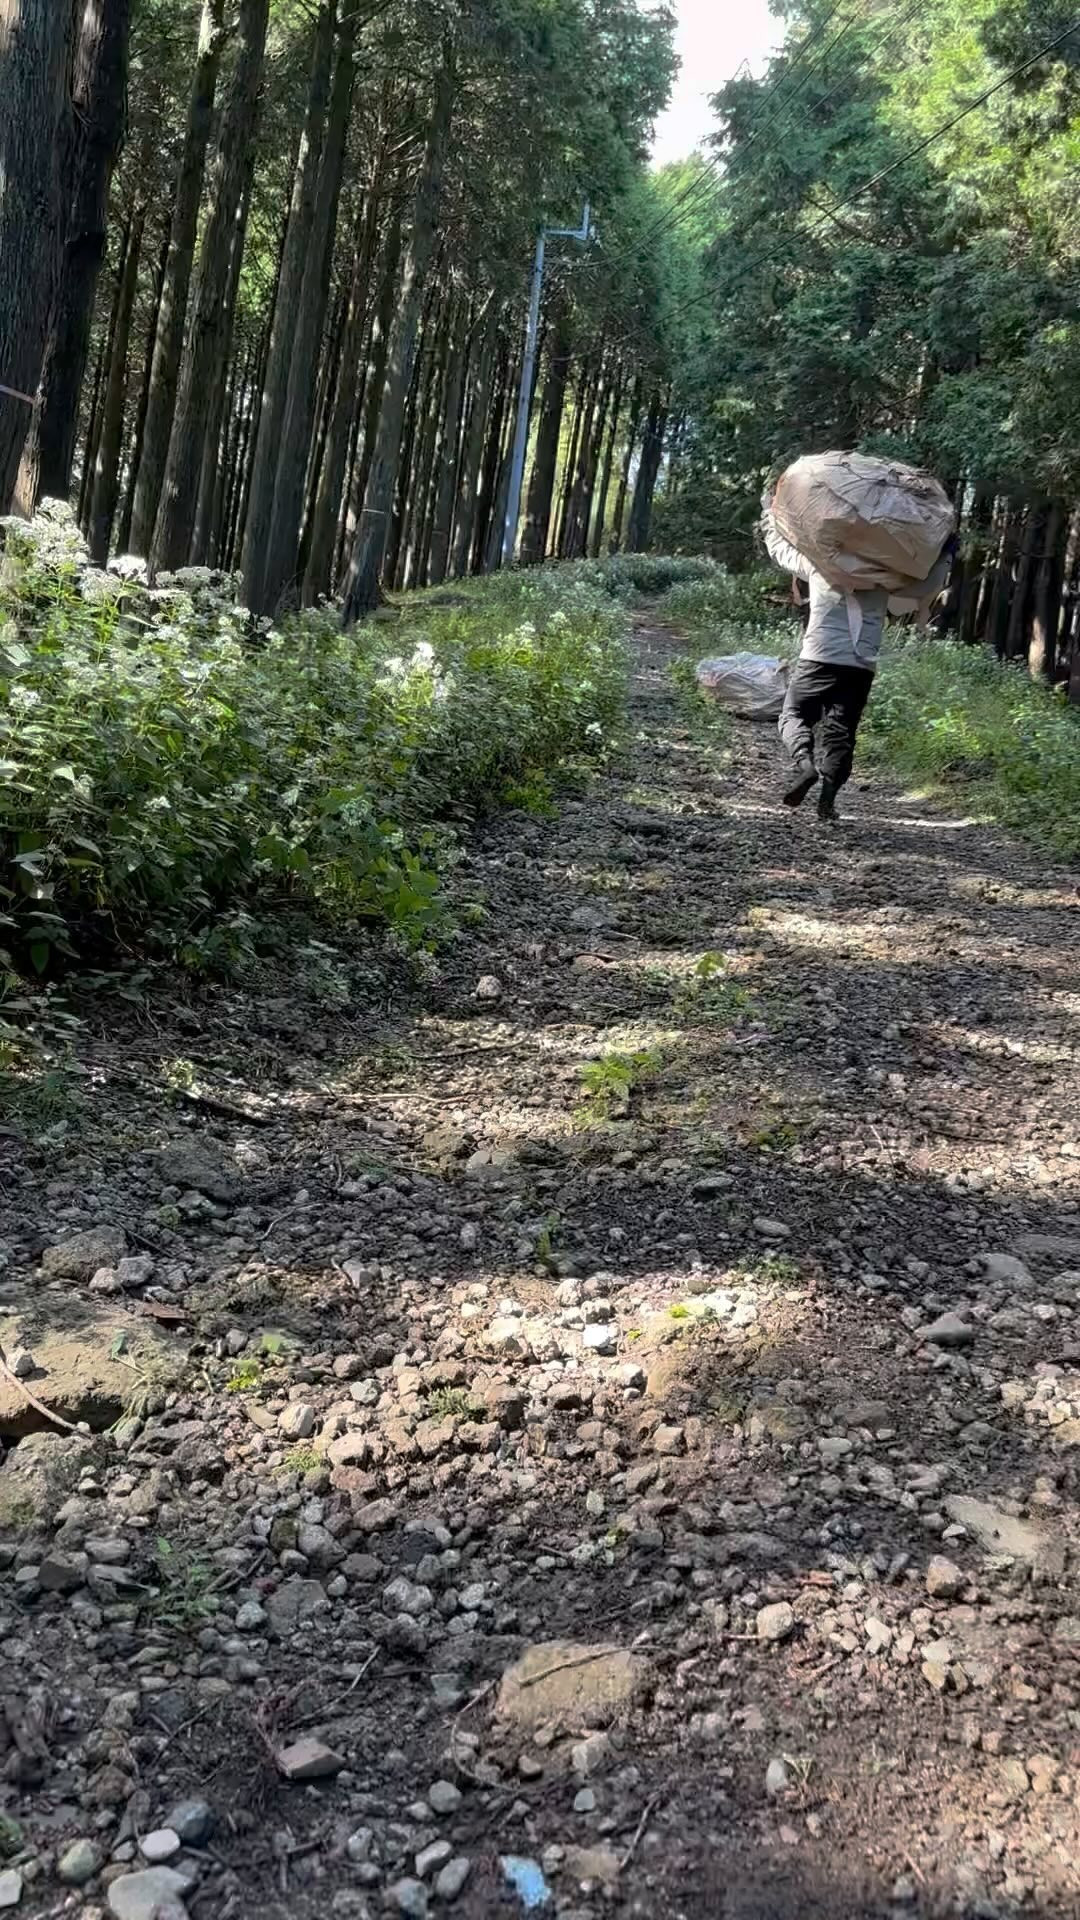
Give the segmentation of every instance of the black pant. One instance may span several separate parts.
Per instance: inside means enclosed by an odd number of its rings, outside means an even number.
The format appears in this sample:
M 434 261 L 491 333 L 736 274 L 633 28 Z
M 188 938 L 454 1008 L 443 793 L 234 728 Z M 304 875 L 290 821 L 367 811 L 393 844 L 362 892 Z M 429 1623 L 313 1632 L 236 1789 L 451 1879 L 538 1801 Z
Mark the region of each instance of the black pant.
M 813 759 L 814 729 L 821 723 L 820 750 L 817 764 L 822 777 L 837 791 L 851 776 L 857 731 L 873 684 L 874 672 L 860 668 L 830 664 L 810 659 L 799 661 L 791 678 L 779 724 L 780 737 L 793 764 Z

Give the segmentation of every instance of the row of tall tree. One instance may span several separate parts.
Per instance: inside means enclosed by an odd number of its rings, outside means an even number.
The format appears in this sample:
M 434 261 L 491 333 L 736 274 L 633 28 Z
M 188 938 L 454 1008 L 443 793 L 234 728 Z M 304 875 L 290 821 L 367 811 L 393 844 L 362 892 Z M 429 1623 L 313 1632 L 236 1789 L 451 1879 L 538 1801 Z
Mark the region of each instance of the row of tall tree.
M 790 11 L 784 48 L 760 80 L 738 77 L 719 93 L 711 188 L 717 230 L 704 248 L 707 321 L 699 354 L 675 373 L 657 531 L 666 540 L 746 560 L 763 480 L 797 453 L 836 445 L 892 453 L 931 466 L 953 491 L 962 516 L 963 549 L 946 608 L 947 625 L 1050 678 L 1069 677 L 1080 700 L 1080 241 L 1080 25 L 1073 0 L 924 0 L 917 5 L 852 0 L 839 12 L 824 0 L 799 0 Z M 693 221 L 701 206 L 684 197 L 675 217 Z
M 388 587 L 429 584 L 501 563 L 530 263 L 539 226 L 572 224 L 588 196 L 600 227 L 592 246 L 553 245 L 546 284 L 519 552 L 523 562 L 658 542 L 750 562 L 762 482 L 806 448 L 859 445 L 930 464 L 955 492 L 965 536 L 945 615 L 953 629 L 1080 691 L 1080 205 L 1080 34 L 1063 0 L 793 0 L 781 50 L 760 80 L 740 75 L 717 95 L 714 151 L 657 177 L 647 171 L 648 134 L 673 77 L 671 14 L 642 0 L 0 0 L 0 507 L 48 494 L 74 497 L 96 558 L 129 549 L 160 570 L 198 561 L 244 571 L 246 598 L 261 614 L 337 592 L 355 619 Z
M 649 134 L 673 77 L 671 14 L 631 0 L 0 0 L 0 343 L 0 508 L 71 495 L 98 561 L 120 549 L 145 557 L 155 571 L 201 562 L 243 570 L 247 601 L 260 614 L 341 591 L 351 619 L 373 608 L 384 585 L 420 585 L 500 563 L 529 273 L 538 227 L 572 224 L 588 196 L 603 235 L 593 258 L 571 245 L 551 249 L 523 552 L 530 559 L 644 542 L 663 445 L 663 389 L 673 375 L 674 337 L 665 338 L 662 275 L 638 283 L 624 236 L 659 204 L 645 167 Z

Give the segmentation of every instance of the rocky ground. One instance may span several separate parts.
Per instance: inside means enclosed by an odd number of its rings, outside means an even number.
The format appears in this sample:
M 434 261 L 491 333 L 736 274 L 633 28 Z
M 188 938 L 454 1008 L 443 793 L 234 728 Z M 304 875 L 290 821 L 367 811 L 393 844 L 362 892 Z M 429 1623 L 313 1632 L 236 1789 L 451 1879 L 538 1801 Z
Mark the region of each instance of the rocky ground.
M 772 730 L 739 728 L 729 747 L 679 708 L 665 671 L 671 638 L 643 628 L 633 757 L 548 818 L 502 817 L 474 840 L 457 884 L 485 909 L 422 984 L 370 958 L 310 945 L 254 987 L 88 1002 L 70 1065 L 14 1105 L 0 1132 L 0 1642 L 0 1909 L 89 1920 L 298 1920 L 549 1912 L 566 1920 L 883 1920 L 1080 1914 L 1080 1513 L 1080 1096 L 1077 885 L 996 834 L 878 786 L 854 793 L 838 834 L 777 812 Z

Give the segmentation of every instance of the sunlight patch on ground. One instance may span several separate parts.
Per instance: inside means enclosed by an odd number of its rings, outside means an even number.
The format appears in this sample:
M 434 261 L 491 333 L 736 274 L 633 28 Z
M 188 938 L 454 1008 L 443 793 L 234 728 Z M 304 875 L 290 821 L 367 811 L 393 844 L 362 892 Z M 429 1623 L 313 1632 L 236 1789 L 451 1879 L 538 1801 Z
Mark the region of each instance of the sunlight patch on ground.
M 630 788 L 625 797 L 628 808 L 657 813 L 679 819 L 697 816 L 710 810 L 697 801 L 695 796 L 678 787 L 643 786 Z M 633 828 L 632 823 L 626 822 L 627 828 L 632 834 Z
M 953 833 L 984 829 L 991 823 L 989 815 L 974 815 L 954 817 L 915 815 L 894 815 L 885 814 L 877 816 L 880 825 L 899 828 L 917 828 L 938 833 Z M 928 796 L 919 794 L 900 795 L 901 804 L 923 804 Z
M 1034 911 L 1057 912 L 1071 904 L 1080 916 L 1080 905 L 1070 900 L 1062 888 L 1018 886 L 984 869 L 957 874 L 942 863 L 942 870 L 948 874 L 949 890 L 957 896 L 981 903 L 988 901 L 994 907 L 1025 912 Z
M 1076 1049 L 1066 1043 L 1057 1044 L 1041 1039 L 1021 1038 L 1015 1035 L 998 1033 L 986 1028 L 969 1028 L 949 1022 L 924 1024 L 923 1032 L 950 1045 L 961 1045 L 971 1052 L 990 1059 L 1008 1057 L 1018 1058 L 1040 1065 L 1077 1065 Z
M 856 959 L 882 959 L 893 965 L 919 964 L 936 954 L 940 929 L 928 930 L 923 939 L 912 939 L 910 925 L 827 920 L 808 914 L 764 905 L 751 910 L 751 924 L 766 931 L 773 940 L 791 949 L 824 949 Z
M 985 940 L 973 924 L 930 913 L 923 915 L 908 912 L 894 922 L 876 918 L 871 921 L 819 916 L 768 901 L 750 908 L 748 922 L 788 951 L 827 952 L 858 962 L 880 963 L 892 967 L 939 967 L 947 960 L 952 967 L 968 963 L 973 969 L 985 966 Z M 1018 942 L 1003 954 L 1011 970 L 1035 976 L 1042 987 L 1072 977 L 1060 951 L 1051 952 L 1026 942 Z

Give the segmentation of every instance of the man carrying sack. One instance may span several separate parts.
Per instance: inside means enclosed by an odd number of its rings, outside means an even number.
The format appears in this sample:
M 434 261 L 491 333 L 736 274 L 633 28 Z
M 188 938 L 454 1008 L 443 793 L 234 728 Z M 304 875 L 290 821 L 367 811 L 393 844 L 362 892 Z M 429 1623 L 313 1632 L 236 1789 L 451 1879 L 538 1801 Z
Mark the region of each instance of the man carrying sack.
M 820 780 L 818 817 L 826 823 L 836 822 L 836 796 L 851 776 L 857 731 L 873 685 L 887 614 L 916 610 L 924 620 L 946 583 L 955 541 L 953 507 L 942 489 L 929 477 L 899 464 L 855 455 L 827 454 L 800 460 L 782 476 L 775 493 L 763 499 L 763 531 L 767 549 L 776 564 L 809 587 L 810 609 L 798 663 L 792 675 L 778 728 L 791 765 L 783 794 L 784 804 L 796 809 Z M 820 751 L 815 759 L 814 736 L 820 727 Z

